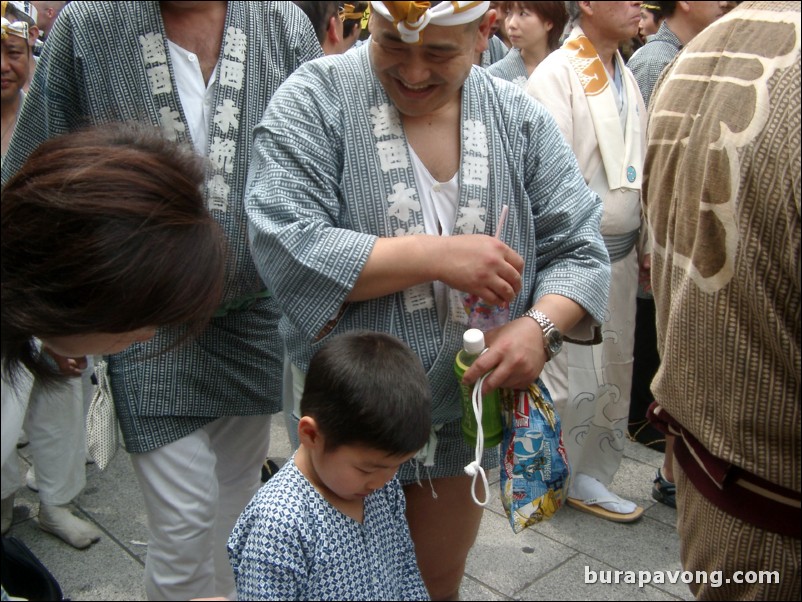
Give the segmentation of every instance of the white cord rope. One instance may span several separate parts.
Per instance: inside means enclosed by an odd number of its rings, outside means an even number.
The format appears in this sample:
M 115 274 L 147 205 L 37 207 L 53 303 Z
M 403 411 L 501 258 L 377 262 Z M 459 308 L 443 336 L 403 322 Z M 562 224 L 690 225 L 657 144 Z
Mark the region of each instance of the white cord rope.
M 490 501 L 490 495 L 489 486 L 485 472 L 481 464 L 484 448 L 484 437 L 482 419 L 483 408 L 481 391 L 483 384 L 490 371 L 478 379 L 473 388 L 472 395 L 472 405 L 477 425 L 475 453 L 475 460 L 464 467 L 465 473 L 472 477 L 471 494 L 473 501 L 478 505 L 483 507 L 487 506 Z M 484 501 L 479 501 L 475 493 L 477 477 L 481 476 L 485 492 L 485 497 Z

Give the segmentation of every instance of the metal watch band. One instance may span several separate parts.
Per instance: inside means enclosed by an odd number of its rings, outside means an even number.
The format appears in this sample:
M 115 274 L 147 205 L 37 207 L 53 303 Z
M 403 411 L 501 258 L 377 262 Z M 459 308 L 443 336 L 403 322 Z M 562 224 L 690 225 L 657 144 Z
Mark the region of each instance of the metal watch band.
M 561 352 L 563 339 L 562 335 L 549 318 L 542 312 L 534 308 L 532 308 L 525 313 L 525 316 L 532 318 L 541 328 L 543 332 L 543 337 L 544 347 L 548 361 Z
M 531 308 L 523 315 L 530 317 L 538 323 L 542 329 L 545 335 L 551 330 L 555 328 L 554 324 L 552 322 L 544 313 L 537 309 Z

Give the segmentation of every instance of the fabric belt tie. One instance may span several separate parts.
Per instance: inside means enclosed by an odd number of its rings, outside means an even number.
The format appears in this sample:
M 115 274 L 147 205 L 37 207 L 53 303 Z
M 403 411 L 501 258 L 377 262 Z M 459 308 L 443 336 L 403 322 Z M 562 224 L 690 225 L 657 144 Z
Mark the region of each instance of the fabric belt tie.
M 619 235 L 603 236 L 604 243 L 609 255 L 611 263 L 622 260 L 628 256 L 633 248 L 637 245 L 640 235 L 640 231 L 636 230 L 628 233 Z
M 655 401 L 650 406 L 647 412 L 647 418 L 659 431 L 676 436 L 674 451 L 675 461 L 680 465 L 695 488 L 711 503 L 724 512 L 758 528 L 785 536 L 800 539 L 799 525 L 802 518 L 802 496 L 799 492 L 769 481 L 714 455 L 684 427 Z

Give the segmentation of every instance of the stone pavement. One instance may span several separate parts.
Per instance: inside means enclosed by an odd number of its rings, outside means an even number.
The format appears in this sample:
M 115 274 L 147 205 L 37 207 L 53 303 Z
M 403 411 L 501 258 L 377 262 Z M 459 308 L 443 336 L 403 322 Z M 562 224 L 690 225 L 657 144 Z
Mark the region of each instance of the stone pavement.
M 514 535 L 499 500 L 497 471 L 492 472 L 494 499 L 485 511 L 478 539 L 469 557 L 460 597 L 466 600 L 693 600 L 686 585 L 681 583 L 656 585 L 584 583 L 586 573 L 599 576 L 601 571 L 680 571 L 678 538 L 674 527 L 676 512 L 652 500 L 650 493 L 655 470 L 662 464 L 662 454 L 628 441 L 624 460 L 612 488 L 616 493 L 641 505 L 647 510 L 641 520 L 633 524 L 613 523 L 564 507 L 552 520 Z M 102 541 L 81 552 L 38 529 L 35 520 L 38 510 L 38 496 L 23 486 L 15 501 L 14 523 L 8 534 L 23 539 L 58 579 L 66 597 L 76 600 L 145 600 L 142 578 L 148 537 L 142 499 L 127 454 L 121 449 L 105 472 L 100 473 L 94 465 L 87 466 L 87 487 L 74 503 L 76 514 L 94 522 L 104 533 Z M 273 420 L 271 456 L 281 465 L 291 452 L 282 419 Z M 23 471 L 27 470 L 26 448 L 19 450 Z

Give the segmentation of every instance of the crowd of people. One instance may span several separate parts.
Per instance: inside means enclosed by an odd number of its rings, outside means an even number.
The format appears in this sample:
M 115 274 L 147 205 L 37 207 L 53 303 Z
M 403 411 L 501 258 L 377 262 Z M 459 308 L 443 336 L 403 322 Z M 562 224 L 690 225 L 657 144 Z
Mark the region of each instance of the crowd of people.
M 682 565 L 686 570 L 780 570 L 780 584 L 691 585 L 699 599 L 790 599 L 800 594 L 800 428 L 800 7 L 794 2 L 108 2 L 2 2 L 2 528 L 6 534 L 21 481 L 15 447 L 29 439 L 34 463 L 26 482 L 40 492 L 39 526 L 79 549 L 95 544 L 102 534 L 68 509 L 85 484 L 86 420 L 92 396 L 112 406 L 144 499 L 149 535 L 144 588 L 149 599 L 456 599 L 482 515 L 463 469 L 475 456 L 461 434 L 460 384 L 521 390 L 541 378 L 560 415 L 571 473 L 567 504 L 602 520 L 639 521 L 644 509 L 611 491 L 628 438 L 665 449 L 665 460 L 650 486 L 655 500 L 677 509 Z M 476 298 L 510 315 L 485 333 L 487 348 L 458 383 L 452 368 Z M 262 487 L 272 417 L 280 413 L 296 452 Z M 481 457 L 486 470 L 499 464 L 497 448 Z M 92 387 L 93 363 L 105 384 Z

